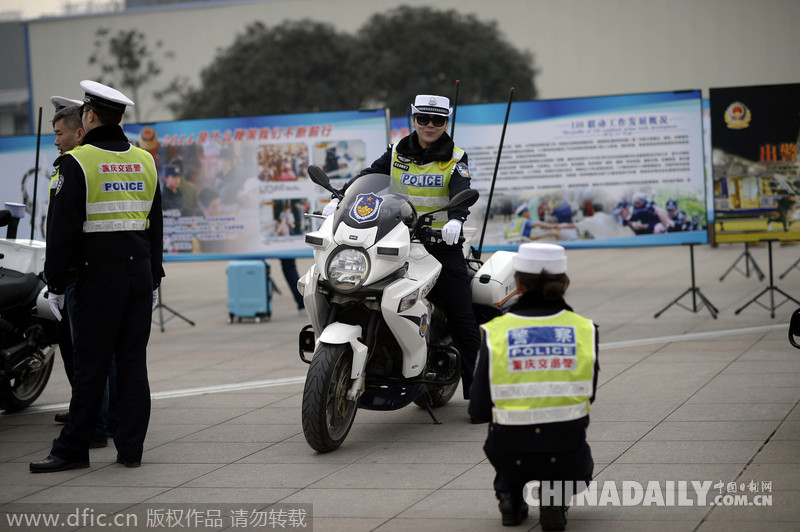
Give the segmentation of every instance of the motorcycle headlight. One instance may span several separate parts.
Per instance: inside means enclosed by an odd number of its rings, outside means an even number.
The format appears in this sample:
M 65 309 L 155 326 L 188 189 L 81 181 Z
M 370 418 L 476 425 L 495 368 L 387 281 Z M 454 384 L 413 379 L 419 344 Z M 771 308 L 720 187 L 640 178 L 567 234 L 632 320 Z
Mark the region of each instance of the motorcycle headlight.
M 344 292 L 352 291 L 360 287 L 364 282 L 368 276 L 370 267 L 368 258 L 366 254 L 360 250 L 352 248 L 345 248 L 332 255 L 328 262 L 327 269 L 327 277 L 334 289 Z

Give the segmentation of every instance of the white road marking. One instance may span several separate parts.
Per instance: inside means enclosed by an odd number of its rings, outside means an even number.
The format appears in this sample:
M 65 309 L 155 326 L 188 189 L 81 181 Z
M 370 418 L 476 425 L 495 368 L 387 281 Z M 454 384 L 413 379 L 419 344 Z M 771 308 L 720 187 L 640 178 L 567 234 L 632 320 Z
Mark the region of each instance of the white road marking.
M 701 340 L 713 338 L 744 334 L 768 332 L 779 329 L 788 329 L 787 323 L 771 325 L 725 330 L 690 333 L 680 335 L 657 337 L 605 343 L 600 344 L 601 349 L 609 349 L 666 343 Z M 305 375 L 301 376 L 230 384 L 218 385 L 152 393 L 150 397 L 154 400 L 247 390 L 258 389 L 304 383 Z M 47 405 L 31 406 L 15 415 L 61 410 L 69 407 L 69 403 L 60 403 Z

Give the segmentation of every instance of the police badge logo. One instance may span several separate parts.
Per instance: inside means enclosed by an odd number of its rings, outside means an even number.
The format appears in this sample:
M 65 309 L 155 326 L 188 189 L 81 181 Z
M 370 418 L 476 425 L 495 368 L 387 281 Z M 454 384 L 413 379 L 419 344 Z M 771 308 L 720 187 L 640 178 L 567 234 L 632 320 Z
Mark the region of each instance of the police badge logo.
M 359 194 L 349 214 L 352 219 L 359 223 L 363 223 L 375 220 L 378 216 L 383 199 L 373 193 L 366 194 Z
M 60 191 L 62 187 L 63 183 L 63 176 L 59 175 L 59 177 L 56 183 L 55 184 L 55 190 L 54 194 L 57 195 Z
M 462 176 L 466 178 L 470 177 L 467 165 L 466 164 L 462 162 L 458 162 L 455 166 L 455 170 Z
M 749 124 L 752 117 L 750 111 L 745 104 L 737 101 L 728 106 L 724 113 L 724 119 L 728 128 L 733 129 L 743 129 L 749 127 Z
M 419 332 L 419 333 L 421 337 L 425 337 L 426 334 L 428 329 L 428 315 L 429 314 L 425 313 L 420 317 Z

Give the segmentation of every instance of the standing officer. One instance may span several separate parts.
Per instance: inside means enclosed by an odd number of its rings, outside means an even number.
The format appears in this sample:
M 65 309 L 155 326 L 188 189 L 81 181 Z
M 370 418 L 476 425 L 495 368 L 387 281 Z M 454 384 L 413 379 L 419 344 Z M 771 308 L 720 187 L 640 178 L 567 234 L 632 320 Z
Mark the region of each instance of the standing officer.
M 89 467 L 89 444 L 101 404 L 112 355 L 116 357 L 120 419 L 114 440 L 117 451 L 117 462 L 129 467 L 139 467 L 150 414 L 150 393 L 146 367 L 146 347 L 149 339 L 152 309 L 156 300 L 158 286 L 163 275 L 162 256 L 163 222 L 157 172 L 152 156 L 147 152 L 130 144 L 120 125 L 126 106 L 135 104 L 119 91 L 93 81 L 80 82 L 85 94 L 82 110 L 83 125 L 86 132 L 83 144 L 70 152 L 61 163 L 53 206 L 51 230 L 52 244 L 47 246 L 45 272 L 51 299 L 50 304 L 57 316 L 63 307 L 68 268 L 77 267 L 77 276 L 74 314 L 74 375 L 69 419 L 46 459 L 29 464 L 32 472 L 49 472 Z
M 448 98 L 434 95 L 417 95 L 411 109 L 414 132 L 389 147 L 384 154 L 356 177 L 374 173 L 390 175 L 408 188 L 410 201 L 420 215 L 445 206 L 457 193 L 470 188 L 470 176 L 468 170 L 466 152 L 456 146 L 446 130 L 451 112 Z M 442 307 L 445 312 L 454 343 L 462 358 L 462 384 L 464 397 L 468 398 L 476 358 L 480 343 L 480 336 L 473 311 L 468 271 L 462 248 L 458 243 L 463 223 L 469 214 L 468 208 L 456 208 L 434 214 L 432 228 L 441 230 L 444 243 L 426 244 L 426 249 L 442 264 L 442 270 L 429 298 Z M 326 207 L 322 214 L 332 215 L 339 201 L 334 199 Z M 420 174 L 426 176 L 423 184 L 419 178 Z
M 563 247 L 555 244 L 524 243 L 514 259 L 515 277 L 521 297 L 508 313 L 482 325 L 483 338 L 471 394 L 469 413 L 476 421 L 490 421 L 484 451 L 497 472 L 493 482 L 504 526 L 518 525 L 528 514 L 528 506 L 523 500 L 523 486 L 533 480 L 569 482 L 569 493 L 576 493 L 590 480 L 593 472 L 593 462 L 586 436 L 589 406 L 594 399 L 599 368 L 597 360 L 598 338 L 593 322 L 574 313 L 563 297 L 569 284 L 566 255 Z M 543 489 L 540 510 L 540 521 L 543 530 L 565 530 L 567 499 L 550 504 Z
M 49 223 L 51 218 L 54 195 L 59 178 L 59 166 L 64 154 L 80 144 L 85 134 L 81 118 L 80 107 L 83 102 L 59 96 L 54 96 L 50 99 L 55 109 L 55 114 L 52 120 L 52 124 L 55 137 L 54 144 L 59 152 L 59 156 L 53 163 L 55 171 L 49 183 L 49 197 L 46 232 L 46 237 L 50 232 Z M 68 313 L 64 311 L 57 327 L 59 348 L 64 365 L 66 375 L 71 386 L 72 384 L 72 338 Z M 66 423 L 69 418 L 69 411 L 55 414 L 54 420 L 59 423 Z

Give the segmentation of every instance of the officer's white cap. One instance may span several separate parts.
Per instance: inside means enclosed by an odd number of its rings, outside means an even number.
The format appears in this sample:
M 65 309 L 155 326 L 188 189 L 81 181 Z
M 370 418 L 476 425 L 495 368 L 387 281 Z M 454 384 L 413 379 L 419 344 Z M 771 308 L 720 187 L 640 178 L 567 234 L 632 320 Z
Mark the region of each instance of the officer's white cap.
M 413 116 L 420 113 L 438 115 L 449 117 L 452 111 L 449 106 L 449 98 L 435 95 L 417 95 L 414 102 L 411 106 Z
M 513 265 L 515 270 L 519 272 L 534 274 L 540 274 L 544 271 L 551 274 L 557 274 L 566 273 L 567 269 L 567 259 L 564 247 L 556 244 L 544 243 L 525 243 L 520 246 L 517 254 L 513 259 Z
M 516 215 L 521 216 L 525 211 L 529 211 L 530 210 L 527 203 L 522 203 L 516 210 Z
M 71 99 L 60 96 L 51 96 L 50 100 L 54 107 L 56 112 L 60 111 L 66 107 L 73 106 L 79 106 L 83 105 L 83 101 L 79 100 Z
M 84 80 L 79 84 L 85 92 L 83 103 L 95 105 L 109 109 L 124 114 L 126 106 L 135 106 L 134 102 L 119 91 L 115 89 L 94 81 L 88 80 Z

